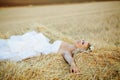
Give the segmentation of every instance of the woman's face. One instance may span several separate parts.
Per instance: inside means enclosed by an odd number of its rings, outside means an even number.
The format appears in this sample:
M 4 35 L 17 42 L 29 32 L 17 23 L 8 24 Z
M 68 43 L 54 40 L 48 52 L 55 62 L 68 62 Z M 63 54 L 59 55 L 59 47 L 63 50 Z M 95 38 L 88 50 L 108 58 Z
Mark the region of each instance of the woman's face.
M 89 45 L 89 43 L 83 40 L 80 40 L 76 42 L 76 46 L 77 48 L 88 49 Z

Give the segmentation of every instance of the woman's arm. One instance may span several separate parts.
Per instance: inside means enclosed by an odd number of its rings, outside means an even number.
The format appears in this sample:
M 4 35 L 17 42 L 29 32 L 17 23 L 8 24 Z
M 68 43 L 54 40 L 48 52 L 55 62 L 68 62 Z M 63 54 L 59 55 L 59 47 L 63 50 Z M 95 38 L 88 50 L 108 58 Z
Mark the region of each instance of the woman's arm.
M 71 54 L 70 52 L 66 51 L 64 51 L 62 55 L 66 61 L 67 61 L 70 66 L 70 72 L 75 73 L 79 73 L 79 71 L 75 63 L 74 59 Z

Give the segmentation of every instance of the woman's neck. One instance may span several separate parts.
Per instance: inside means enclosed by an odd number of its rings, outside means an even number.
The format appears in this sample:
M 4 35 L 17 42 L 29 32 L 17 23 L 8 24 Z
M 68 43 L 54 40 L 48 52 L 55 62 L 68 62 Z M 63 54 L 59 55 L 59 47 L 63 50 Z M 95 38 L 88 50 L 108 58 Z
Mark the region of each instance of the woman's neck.
M 71 47 L 71 51 L 75 51 L 73 50 L 77 49 L 77 48 L 74 44 L 69 47 Z

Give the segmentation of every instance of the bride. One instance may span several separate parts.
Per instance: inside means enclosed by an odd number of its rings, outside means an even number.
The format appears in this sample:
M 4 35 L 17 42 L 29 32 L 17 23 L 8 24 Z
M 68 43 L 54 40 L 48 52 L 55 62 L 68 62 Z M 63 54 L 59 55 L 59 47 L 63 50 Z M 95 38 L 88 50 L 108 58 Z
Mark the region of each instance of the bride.
M 35 56 L 42 54 L 59 53 L 61 54 L 68 63 L 70 66 L 70 72 L 76 73 L 80 72 L 79 71 L 76 65 L 74 60 L 73 55 L 79 52 L 91 51 L 90 50 L 90 44 L 87 42 L 83 40 L 76 41 L 74 44 L 70 44 L 66 42 L 64 42 L 60 40 L 58 40 L 51 44 L 52 43 L 49 43 L 50 40 L 45 36 L 41 33 L 38 33 L 34 31 L 32 32 L 25 33 L 24 35 L 11 36 L 9 39 L 0 39 L 0 60 L 5 60 L 20 61 L 26 58 L 32 57 Z

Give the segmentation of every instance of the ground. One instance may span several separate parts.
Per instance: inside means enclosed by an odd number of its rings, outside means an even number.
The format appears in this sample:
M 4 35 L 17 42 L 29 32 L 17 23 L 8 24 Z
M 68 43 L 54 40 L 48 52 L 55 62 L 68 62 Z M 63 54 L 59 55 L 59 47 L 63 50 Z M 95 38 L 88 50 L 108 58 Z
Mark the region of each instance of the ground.
M 90 79 L 94 80 L 98 79 L 107 80 L 119 80 L 120 78 L 120 24 L 120 2 L 118 1 L 112 1 L 110 2 L 99 2 L 83 3 L 75 4 L 59 5 L 37 6 L 12 7 L 8 8 L 2 7 L 0 9 L 0 37 L 3 38 L 8 38 L 12 35 L 17 35 L 25 33 L 25 32 L 34 30 L 40 32 L 44 33 L 46 36 L 50 38 L 52 43 L 55 40 L 60 39 L 67 42 L 72 43 L 76 40 L 80 39 L 84 39 L 88 41 L 93 45 L 95 49 L 91 52 L 88 54 L 82 54 L 80 53 L 75 55 L 74 57 L 81 74 L 77 74 L 69 73 L 69 66 L 64 60 L 60 54 L 53 54 L 36 56 L 29 59 L 24 60 L 20 62 L 2 61 L 0 63 L 0 80 L 34 80 L 39 80 L 37 79 L 44 80 L 85 80 Z

